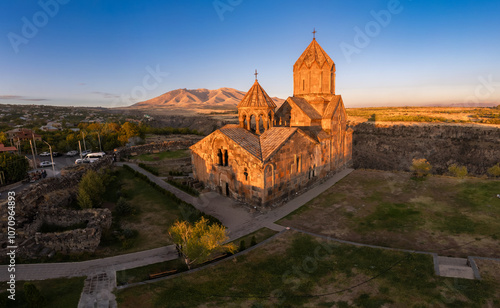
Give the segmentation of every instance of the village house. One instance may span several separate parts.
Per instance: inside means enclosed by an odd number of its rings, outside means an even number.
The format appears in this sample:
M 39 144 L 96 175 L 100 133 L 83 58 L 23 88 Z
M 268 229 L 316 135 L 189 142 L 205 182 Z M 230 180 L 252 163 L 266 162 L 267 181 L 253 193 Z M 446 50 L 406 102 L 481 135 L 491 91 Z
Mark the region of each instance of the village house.
M 231 124 L 220 128 L 191 147 L 194 177 L 210 188 L 216 190 L 225 195 L 258 206 L 268 206 L 280 203 L 318 181 L 335 173 L 349 165 L 352 159 L 352 129 L 347 127 L 345 108 L 341 96 L 335 94 L 335 64 L 314 38 L 293 66 L 294 92 L 279 108 L 260 85 L 256 77 L 253 85 L 238 105 L 239 125 Z

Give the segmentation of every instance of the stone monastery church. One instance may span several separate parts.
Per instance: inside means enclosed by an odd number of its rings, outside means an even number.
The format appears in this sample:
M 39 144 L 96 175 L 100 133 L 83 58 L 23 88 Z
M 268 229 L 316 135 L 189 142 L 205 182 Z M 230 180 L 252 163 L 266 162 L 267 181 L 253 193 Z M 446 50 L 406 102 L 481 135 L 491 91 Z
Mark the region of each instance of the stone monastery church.
M 229 124 L 215 131 L 191 147 L 194 177 L 210 188 L 216 190 L 225 195 L 256 206 L 270 206 L 288 199 L 293 195 L 321 179 L 331 175 L 350 164 L 352 159 L 352 129 L 348 128 L 346 122 L 346 112 L 341 96 L 335 94 L 335 64 L 314 38 L 293 66 L 294 93 L 278 108 L 256 79 L 253 85 L 238 105 L 239 124 Z

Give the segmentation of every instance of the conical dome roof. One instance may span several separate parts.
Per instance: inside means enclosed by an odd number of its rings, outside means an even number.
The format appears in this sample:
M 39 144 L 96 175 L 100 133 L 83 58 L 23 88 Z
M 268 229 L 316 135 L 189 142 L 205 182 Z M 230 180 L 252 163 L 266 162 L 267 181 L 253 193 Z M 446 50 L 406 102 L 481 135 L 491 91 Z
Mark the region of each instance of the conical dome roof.
M 305 50 L 293 66 L 299 68 L 304 63 L 309 69 L 315 61 L 321 68 L 326 62 L 329 66 L 335 65 L 333 61 L 317 42 L 314 38 L 313 40 Z
M 274 102 L 260 85 L 256 79 L 255 82 L 248 92 L 246 94 L 238 105 L 237 108 L 244 107 L 258 107 L 273 108 L 273 109 L 277 107 Z

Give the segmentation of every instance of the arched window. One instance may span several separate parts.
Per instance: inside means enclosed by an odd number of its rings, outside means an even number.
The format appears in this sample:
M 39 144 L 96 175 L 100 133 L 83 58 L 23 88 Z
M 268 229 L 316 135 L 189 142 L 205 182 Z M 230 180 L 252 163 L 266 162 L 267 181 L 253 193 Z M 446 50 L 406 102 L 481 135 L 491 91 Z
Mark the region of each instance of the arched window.
M 222 167 L 223 163 L 223 159 L 222 150 L 220 149 L 218 149 L 218 154 L 217 152 L 218 160 L 218 165 L 221 165 Z
M 228 166 L 228 151 L 226 150 L 224 150 L 224 164 L 222 165 L 227 166 Z

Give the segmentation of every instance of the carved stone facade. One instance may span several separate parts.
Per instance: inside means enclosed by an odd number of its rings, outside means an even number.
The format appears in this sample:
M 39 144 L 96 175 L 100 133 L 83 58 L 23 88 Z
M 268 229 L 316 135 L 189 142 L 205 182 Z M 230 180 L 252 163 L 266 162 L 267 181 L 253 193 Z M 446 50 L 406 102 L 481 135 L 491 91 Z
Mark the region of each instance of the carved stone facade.
M 314 39 L 294 65 L 294 96 L 288 98 L 281 107 L 276 110 L 276 105 L 256 80 L 238 106 L 239 125 L 229 124 L 214 132 L 191 147 L 194 177 L 207 186 L 227 196 L 258 206 L 267 206 L 279 203 L 295 195 L 304 189 L 350 164 L 352 159 L 352 129 L 347 127 L 345 108 L 341 96 L 335 94 L 335 64 Z

